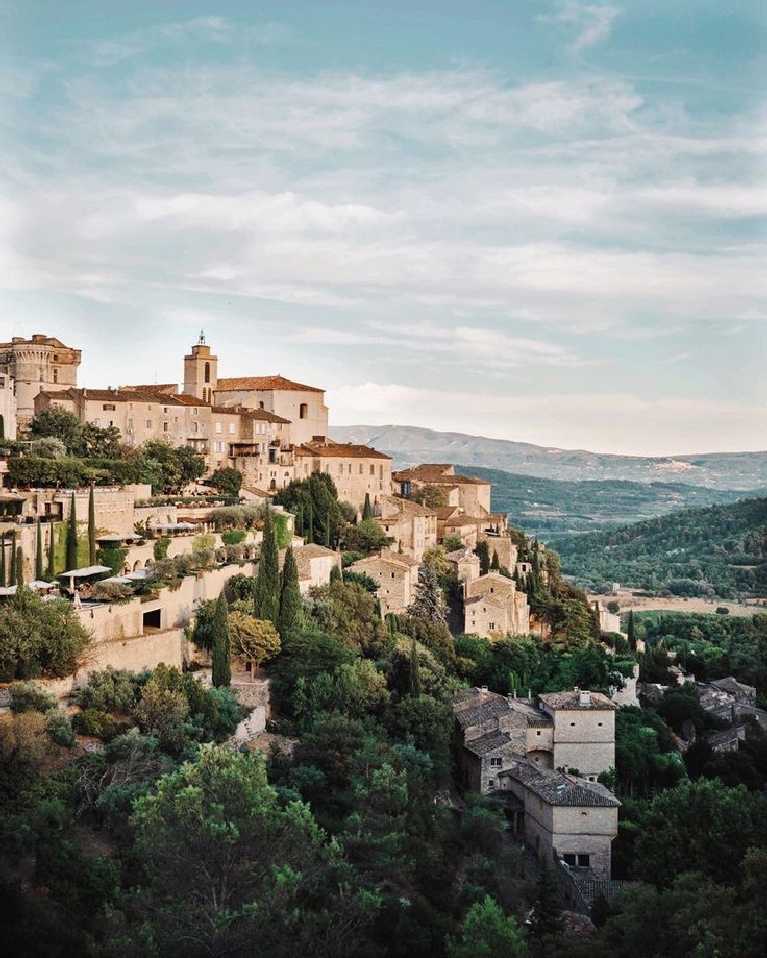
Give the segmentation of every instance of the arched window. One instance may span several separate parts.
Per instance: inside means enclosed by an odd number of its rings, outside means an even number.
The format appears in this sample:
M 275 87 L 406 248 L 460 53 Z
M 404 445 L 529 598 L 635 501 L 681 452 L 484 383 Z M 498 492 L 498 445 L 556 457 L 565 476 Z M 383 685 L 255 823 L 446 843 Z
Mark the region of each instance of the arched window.
M 308 403 L 300 403 L 300 419 L 304 419 L 308 418 Z
M 204 366 L 204 382 L 209 384 L 210 380 L 210 363 L 206 362 Z

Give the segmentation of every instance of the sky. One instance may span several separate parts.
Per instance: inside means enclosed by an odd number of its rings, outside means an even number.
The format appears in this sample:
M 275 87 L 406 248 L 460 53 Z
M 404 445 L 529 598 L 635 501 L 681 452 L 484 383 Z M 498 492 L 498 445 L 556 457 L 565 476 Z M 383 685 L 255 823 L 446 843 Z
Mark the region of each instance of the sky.
M 203 328 L 224 376 L 278 374 L 326 388 L 332 425 L 398 423 L 569 448 L 647 455 L 767 448 L 767 174 L 767 4 L 745 0 L 464 0 L 239 0 L 0 0 L 0 339 L 45 332 L 83 350 L 80 384 L 92 387 L 181 380 L 183 356 Z

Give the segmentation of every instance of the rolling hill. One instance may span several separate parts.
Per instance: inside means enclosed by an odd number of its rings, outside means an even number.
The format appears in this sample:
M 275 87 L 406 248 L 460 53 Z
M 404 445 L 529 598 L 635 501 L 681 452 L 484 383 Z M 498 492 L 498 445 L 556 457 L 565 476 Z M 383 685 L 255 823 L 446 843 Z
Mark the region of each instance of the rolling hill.
M 767 491 L 767 451 L 723 453 L 706 453 L 668 457 L 632 457 L 586 451 L 544 447 L 531 444 L 397 425 L 374 426 L 355 425 L 331 428 L 331 436 L 339 441 L 369 444 L 392 456 L 399 467 L 425 462 L 450 462 L 552 479 L 572 481 L 595 480 L 617 480 L 641 483 L 676 483 L 721 490 Z
M 717 596 L 724 598 L 767 595 L 767 498 L 741 500 L 733 504 L 687 510 L 601 532 L 552 539 L 549 544 L 560 553 L 563 572 L 574 577 L 579 584 L 599 590 L 613 582 L 650 592 L 686 596 Z

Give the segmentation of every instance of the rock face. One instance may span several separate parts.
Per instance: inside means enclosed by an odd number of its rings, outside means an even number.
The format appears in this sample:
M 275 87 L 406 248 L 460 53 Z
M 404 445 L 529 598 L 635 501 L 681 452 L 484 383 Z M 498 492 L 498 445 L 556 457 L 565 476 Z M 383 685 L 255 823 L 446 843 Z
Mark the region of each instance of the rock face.
M 251 710 L 248 715 L 240 722 L 233 736 L 233 741 L 238 744 L 244 743 L 258 736 L 266 730 L 266 720 L 269 716 L 269 705 L 270 685 L 268 680 L 254 680 L 249 677 L 235 676 L 230 687 L 232 692 L 240 705 Z

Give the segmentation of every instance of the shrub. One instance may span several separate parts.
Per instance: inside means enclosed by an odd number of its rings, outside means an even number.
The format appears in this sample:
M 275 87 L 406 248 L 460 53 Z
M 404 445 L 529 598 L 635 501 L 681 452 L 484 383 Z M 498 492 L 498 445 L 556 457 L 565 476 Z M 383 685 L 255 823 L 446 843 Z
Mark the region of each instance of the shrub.
M 52 708 L 45 713 L 46 721 L 46 731 L 54 743 L 60 745 L 70 747 L 74 742 L 74 733 L 71 722 L 66 714 L 57 708 Z
M 246 536 L 246 532 L 243 530 L 230 530 L 228 531 L 224 531 L 221 535 L 222 542 L 228 546 L 232 546 L 237 545 L 243 542 Z
M 730 610 L 726 607 L 721 606 L 716 608 L 715 614 L 720 615 L 730 615 Z
M 105 741 L 114 738 L 118 731 L 118 726 L 114 717 L 108 713 L 99 709 L 86 709 L 74 715 L 72 721 L 72 727 L 79 734 L 98 737 Z
M 9 706 L 11 711 L 15 714 L 32 711 L 44 713 L 57 708 L 57 698 L 33 682 L 17 682 L 10 686 L 10 697 Z
M 133 596 L 134 592 L 133 588 L 126 583 L 97 583 L 94 587 L 93 593 L 95 598 L 110 601 L 118 601 L 125 600 Z
M 225 560 L 228 564 L 239 563 L 244 560 L 244 549 L 242 545 L 232 545 L 226 547 L 225 554 Z
M 127 670 L 117 670 L 109 667 L 102 671 L 89 673 L 87 686 L 81 690 L 77 702 L 83 710 L 112 711 L 129 712 L 134 706 L 138 698 L 140 689 L 147 679 L 147 673 L 137 674 Z
M 170 538 L 166 537 L 162 537 L 154 542 L 153 549 L 153 554 L 155 561 L 158 561 L 166 559 L 168 550 L 170 543 Z

